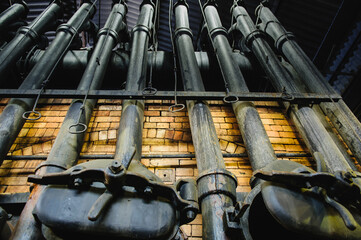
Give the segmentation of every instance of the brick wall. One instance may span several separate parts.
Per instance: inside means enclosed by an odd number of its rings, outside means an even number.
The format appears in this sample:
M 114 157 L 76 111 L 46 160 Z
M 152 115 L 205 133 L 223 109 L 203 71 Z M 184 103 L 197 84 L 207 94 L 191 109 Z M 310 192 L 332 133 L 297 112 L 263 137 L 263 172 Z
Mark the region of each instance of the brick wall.
M 161 154 L 194 153 L 187 111 L 172 113 L 168 112 L 170 101 L 146 101 L 142 154 Z M 38 110 L 43 116 L 39 121 L 27 122 L 10 150 L 11 155 L 45 155 L 49 153 L 53 143 L 72 100 L 55 100 L 49 99 L 39 104 Z M 117 130 L 121 115 L 121 100 L 99 100 L 96 108 L 93 113 L 82 150 L 82 154 L 113 154 L 115 149 Z M 257 102 L 256 106 L 269 137 L 276 153 L 306 153 L 307 150 L 300 136 L 293 125 L 285 115 L 283 109 L 275 102 Z M 208 103 L 211 111 L 222 151 L 226 153 L 242 153 L 246 152 L 231 105 L 226 105 L 222 102 L 212 101 Z M 0 169 L 0 191 L 4 193 L 25 192 L 30 190 L 27 181 L 27 176 L 32 173 L 41 160 L 25 160 L 15 161 L 5 160 Z M 198 174 L 195 158 L 172 159 L 142 159 L 142 163 L 167 183 L 171 184 L 181 178 L 196 178 Z M 249 180 L 253 172 L 247 158 L 225 158 L 226 167 L 237 176 L 239 185 L 236 191 L 250 191 Z M 202 220 L 199 214 L 196 219 L 190 224 L 182 227 L 185 234 L 191 239 L 201 239 L 202 232 L 201 225 Z M 296 161 L 308 166 L 315 166 L 311 158 L 293 158 L 288 160 Z M 7 99 L 1 99 L 0 104 L 0 113 L 7 103 Z

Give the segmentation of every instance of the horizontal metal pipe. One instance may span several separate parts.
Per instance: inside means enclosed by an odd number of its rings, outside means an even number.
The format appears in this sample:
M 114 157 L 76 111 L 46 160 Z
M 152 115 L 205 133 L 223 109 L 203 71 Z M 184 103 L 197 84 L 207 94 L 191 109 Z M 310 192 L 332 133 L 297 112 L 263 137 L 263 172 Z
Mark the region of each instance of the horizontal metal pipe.
M 8 26 L 9 25 L 13 23 L 17 20 L 21 18 L 25 18 L 29 10 L 27 5 L 24 1 L 20 1 L 18 2 L 17 2 L 12 5 L 7 9 L 0 14 L 0 33 L 2 34 L 7 30 Z
M 86 95 L 87 93 L 89 99 L 129 99 L 152 100 L 156 99 L 160 100 L 165 99 L 174 99 L 174 91 L 159 91 L 152 95 L 144 95 L 142 91 L 112 90 L 90 90 L 89 92 L 86 90 L 81 90 L 47 89 L 46 92 L 42 93 L 42 98 L 78 98 Z M 285 97 L 283 93 L 255 92 L 242 92 L 234 91 L 231 96 L 237 96 L 240 101 L 285 101 Z M 322 102 L 337 102 L 340 98 L 338 94 L 331 96 L 319 94 L 297 93 L 292 93 L 293 100 L 287 100 L 292 103 L 314 104 Z M 177 91 L 177 96 L 179 100 L 222 100 L 228 93 L 220 92 L 214 92 L 208 91 L 204 92 L 188 91 Z M 11 97 L 32 98 L 37 96 L 40 90 L 36 89 L 32 90 L 20 89 L 0 89 L 0 95 L 3 97 Z
M 276 48 L 280 51 L 293 66 L 305 84 L 311 92 L 327 94 L 332 94 L 336 92 L 326 81 L 321 73 L 300 47 L 295 40 L 295 38 L 291 33 L 286 31 L 279 21 L 267 7 L 261 6 L 258 10 L 257 14 L 262 22 L 261 29 L 270 35 L 275 41 Z M 320 106 L 324 112 L 329 118 L 359 162 L 361 162 L 361 124 L 342 99 L 339 103 L 322 103 Z
M 194 154 L 143 154 L 142 153 L 141 158 L 145 159 L 172 158 L 194 158 L 197 156 Z M 11 160 L 15 161 L 22 160 L 46 160 L 48 157 L 48 155 L 9 155 L 4 158 L 7 160 Z M 276 153 L 276 157 L 279 158 L 297 158 L 312 157 L 312 155 L 308 153 Z M 109 154 L 101 155 L 87 155 L 83 154 L 85 155 L 79 155 L 79 159 L 113 159 L 114 155 Z M 245 153 L 236 154 L 228 153 L 224 153 L 222 154 L 223 158 L 247 158 L 249 154 Z
M 74 72 L 84 71 L 91 53 L 90 49 L 85 49 L 81 50 L 71 50 L 67 52 L 62 60 L 59 64 L 58 69 L 65 71 L 76 71 Z M 173 69 L 171 65 L 173 61 L 173 57 L 171 52 L 158 51 L 154 58 L 153 56 L 154 52 L 148 51 L 148 57 L 147 66 L 148 68 L 153 67 L 154 74 L 171 77 L 173 73 Z M 127 73 L 129 62 L 129 54 L 121 51 L 114 51 L 111 56 L 111 60 L 109 64 L 109 71 L 114 74 Z M 206 52 L 195 52 L 197 64 L 202 73 L 207 73 L 216 71 L 215 62 L 212 57 Z M 43 50 L 36 50 L 24 59 L 19 69 L 21 71 L 30 71 L 33 66 L 40 60 L 45 51 Z M 232 57 L 236 62 L 241 70 L 245 72 L 251 72 L 253 68 L 249 59 L 244 55 L 237 53 L 232 53 Z

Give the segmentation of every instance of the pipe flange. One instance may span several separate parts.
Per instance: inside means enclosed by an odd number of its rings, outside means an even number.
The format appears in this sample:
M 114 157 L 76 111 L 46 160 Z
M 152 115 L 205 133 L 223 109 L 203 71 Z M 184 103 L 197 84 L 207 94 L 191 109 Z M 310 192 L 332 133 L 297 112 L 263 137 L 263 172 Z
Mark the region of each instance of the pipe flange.
M 209 171 L 202 174 L 197 178 L 198 192 L 198 198 L 200 203 L 205 197 L 210 195 L 217 194 L 223 194 L 231 198 L 236 203 L 236 188 L 238 184 L 236 176 L 232 173 L 224 169 L 214 169 L 216 170 Z
M 117 32 L 109 28 L 103 28 L 98 32 L 97 36 L 98 40 L 100 36 L 103 35 L 108 35 L 114 38 L 114 40 L 118 43 L 120 40 L 120 38 Z
M 285 42 L 289 40 L 294 40 L 295 38 L 294 34 L 290 32 L 287 32 L 283 34 L 275 40 L 275 45 L 276 49 L 278 49 L 280 51 L 283 44 Z
M 263 37 L 264 35 L 264 34 L 261 30 L 257 29 L 254 30 L 247 35 L 245 39 L 245 42 L 248 47 L 250 47 L 252 42 L 257 38 L 259 37 Z
M 21 27 L 18 31 L 18 32 L 23 34 L 26 35 L 31 36 L 29 37 L 33 39 L 34 40 L 40 39 L 39 38 L 39 36 L 37 32 L 30 27 L 28 26 L 25 26 Z
M 176 29 L 174 34 L 177 39 L 178 35 L 185 34 L 189 35 L 192 39 L 193 37 L 193 35 L 191 31 L 188 27 L 180 27 Z
M 151 35 L 151 29 L 147 26 L 140 24 L 138 25 L 136 25 L 132 30 L 132 34 L 136 33 L 134 32 L 142 31 L 146 32 L 146 33 L 150 39 Z
M 78 30 L 74 27 L 70 25 L 65 23 L 66 24 L 63 24 L 59 25 L 59 26 L 56 31 L 56 33 L 60 32 L 61 31 L 71 33 L 69 34 L 73 35 L 77 34 Z
M 228 34 L 226 29 L 223 27 L 217 27 L 215 28 L 210 31 L 210 35 L 213 40 L 217 35 L 221 34 L 227 37 Z

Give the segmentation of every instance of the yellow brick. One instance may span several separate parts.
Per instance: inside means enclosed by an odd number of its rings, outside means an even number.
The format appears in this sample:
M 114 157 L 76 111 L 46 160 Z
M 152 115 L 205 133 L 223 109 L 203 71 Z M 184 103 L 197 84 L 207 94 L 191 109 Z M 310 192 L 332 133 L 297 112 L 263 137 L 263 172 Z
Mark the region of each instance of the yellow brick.
M 226 150 L 228 143 L 227 141 L 221 140 L 219 142 L 221 149 L 222 150 Z
M 192 236 L 202 236 L 202 225 L 192 225 Z
M 156 152 L 177 152 L 178 150 L 178 144 L 174 145 L 162 145 L 164 146 L 157 145 L 151 146 L 151 151 Z
M 233 143 L 229 142 L 231 143 L 228 143 L 226 150 L 226 152 L 233 153 L 234 153 L 237 147 L 237 145 Z
M 194 175 L 193 168 L 177 168 L 176 171 L 176 176 L 192 176 Z
M 99 138 L 100 142 L 102 140 L 107 140 L 108 133 L 106 132 L 108 131 L 100 131 L 99 134 Z
M 157 123 L 156 126 L 156 128 L 160 128 L 167 129 L 169 128 L 169 123 Z
M 164 138 L 165 136 L 166 130 L 162 129 L 158 129 L 157 131 L 156 138 Z

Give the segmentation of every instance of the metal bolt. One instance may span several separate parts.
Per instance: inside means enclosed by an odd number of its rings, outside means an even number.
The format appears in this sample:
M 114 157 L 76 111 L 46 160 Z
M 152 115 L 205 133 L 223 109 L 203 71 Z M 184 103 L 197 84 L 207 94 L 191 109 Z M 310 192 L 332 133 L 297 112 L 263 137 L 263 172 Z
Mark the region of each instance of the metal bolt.
M 195 217 L 195 212 L 191 210 L 188 210 L 186 213 L 186 217 L 189 219 L 193 220 Z
M 121 162 L 114 160 L 116 161 L 113 161 L 110 167 L 110 169 L 111 169 L 113 173 L 118 173 L 123 170 L 123 168 Z
M 74 186 L 76 187 L 80 187 L 83 182 L 84 181 L 80 178 L 76 178 L 75 180 L 74 178 Z
M 152 188 L 148 186 L 144 189 L 144 193 L 147 195 L 151 195 L 152 193 Z

